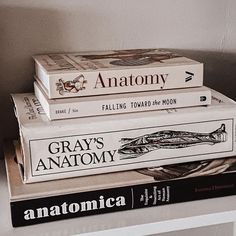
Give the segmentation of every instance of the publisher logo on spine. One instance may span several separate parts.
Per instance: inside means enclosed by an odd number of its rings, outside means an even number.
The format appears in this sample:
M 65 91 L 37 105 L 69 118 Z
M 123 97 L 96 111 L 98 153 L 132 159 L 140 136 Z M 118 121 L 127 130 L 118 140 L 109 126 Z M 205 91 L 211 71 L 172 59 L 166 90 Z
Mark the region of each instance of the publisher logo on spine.
M 187 76 L 185 79 L 185 82 L 188 82 L 192 80 L 194 76 L 194 73 L 187 71 L 185 71 L 185 72 Z
M 63 79 L 59 79 L 59 80 L 56 84 L 57 88 L 57 92 L 58 91 L 60 95 L 64 95 L 64 93 L 76 93 L 80 92 L 80 91 L 85 89 L 85 85 L 87 82 L 87 81 L 82 74 L 78 76 L 73 80 L 71 81 L 64 81 Z

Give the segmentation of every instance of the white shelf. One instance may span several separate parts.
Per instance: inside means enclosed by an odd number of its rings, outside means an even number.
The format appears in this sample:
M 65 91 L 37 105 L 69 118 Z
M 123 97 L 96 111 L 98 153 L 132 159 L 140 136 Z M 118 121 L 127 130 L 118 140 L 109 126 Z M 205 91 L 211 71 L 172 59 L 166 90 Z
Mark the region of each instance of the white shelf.
M 17 235 L 18 236 L 26 236 L 30 235 L 39 236 L 45 235 L 50 236 L 50 235 L 54 236 L 58 235 L 63 236 L 79 234 L 85 236 L 99 235 L 104 236 L 109 235 L 129 235 L 131 234 L 136 236 L 168 232 L 199 227 L 219 224 L 224 223 L 228 223 L 236 221 L 236 196 L 220 198 L 175 204 L 164 206 L 135 210 L 91 216 L 47 223 L 24 227 L 12 228 L 11 224 L 11 220 L 7 186 L 5 170 L 3 160 L 0 163 L 0 194 L 1 198 L 0 203 L 0 235 L 9 236 Z

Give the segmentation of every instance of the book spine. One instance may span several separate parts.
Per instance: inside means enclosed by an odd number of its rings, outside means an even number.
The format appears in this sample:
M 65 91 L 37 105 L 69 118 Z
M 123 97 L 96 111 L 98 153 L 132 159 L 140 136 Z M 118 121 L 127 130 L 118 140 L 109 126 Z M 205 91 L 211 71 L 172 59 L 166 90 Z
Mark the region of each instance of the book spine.
M 184 107 L 205 105 L 209 105 L 211 100 L 210 91 L 204 91 L 206 92 L 185 93 L 169 95 L 153 95 L 153 96 L 121 98 L 108 100 L 96 100 L 88 102 L 75 103 L 69 104 L 56 104 L 50 107 L 50 112 L 49 116 L 51 120 L 52 120 L 81 117 L 103 115 L 119 114 L 124 113 L 136 112 L 156 110 L 177 108 Z
M 76 102 L 65 102 L 53 104 L 49 104 L 45 96 L 38 86 L 40 85 L 35 84 L 35 94 L 49 118 L 49 119 L 53 120 L 71 118 L 91 116 L 105 115 L 134 112 L 147 111 L 165 109 L 177 108 L 184 107 L 205 105 L 209 105 L 211 101 L 211 94 L 210 90 L 204 89 L 201 90 L 197 89 L 181 89 L 186 91 L 173 92 L 171 91 L 165 93 L 164 91 L 160 92 L 152 93 L 145 93 L 137 94 L 134 96 L 121 96 L 115 97 L 113 96 L 109 98 L 105 97 L 99 97 L 95 99 L 86 101 L 77 100 Z
M 209 176 L 204 177 L 189 178 L 163 182 L 150 183 L 139 185 L 123 187 L 117 187 L 110 189 L 105 189 L 88 192 L 85 192 L 40 198 L 29 200 L 11 202 L 11 211 L 13 227 L 23 226 L 72 218 L 98 214 L 127 210 L 150 207 L 183 202 L 219 197 L 227 196 L 236 194 L 235 178 L 236 174 L 234 173 L 228 173 Z
M 214 116 L 214 120 L 184 123 L 172 125 L 151 127 L 143 127 L 138 129 L 116 130 L 118 131 L 61 136 L 49 138 L 31 139 L 26 143 L 22 144 L 25 151 L 29 150 L 25 157 L 29 163 L 25 168 L 27 178 L 29 182 L 45 181 L 50 179 L 65 178 L 126 170 L 150 167 L 175 163 L 207 159 L 205 158 L 213 159 L 222 157 L 235 155 L 234 128 L 234 118 L 222 119 L 218 119 Z
M 85 72 L 82 73 L 78 72 L 69 72 L 65 74 L 54 74 L 46 76 L 39 72 L 40 68 L 36 69 L 39 80 L 41 80 L 45 86 L 48 92 L 48 96 L 50 99 L 68 97 L 78 97 L 100 95 L 114 94 L 136 92 L 161 90 L 183 88 L 203 86 L 203 64 L 199 63 L 195 63 L 197 64 L 172 66 L 167 66 L 152 68 L 143 68 L 116 70 L 108 70 Z M 49 81 L 45 81 L 46 78 Z
M 21 129 L 22 142 L 25 164 L 24 169 L 26 178 L 26 182 L 36 182 L 62 178 L 66 178 L 118 171 L 142 168 L 199 160 L 220 158 L 226 156 L 232 156 L 236 155 L 235 142 L 235 126 L 236 112 L 234 103 L 224 103 L 225 99 L 220 96 L 213 97 L 213 102 L 218 104 L 212 106 L 166 110 L 136 114 L 133 113 L 114 116 L 85 118 L 49 122 L 45 114 L 41 114 L 41 106 L 35 96 L 23 95 L 15 95 L 14 99 Z

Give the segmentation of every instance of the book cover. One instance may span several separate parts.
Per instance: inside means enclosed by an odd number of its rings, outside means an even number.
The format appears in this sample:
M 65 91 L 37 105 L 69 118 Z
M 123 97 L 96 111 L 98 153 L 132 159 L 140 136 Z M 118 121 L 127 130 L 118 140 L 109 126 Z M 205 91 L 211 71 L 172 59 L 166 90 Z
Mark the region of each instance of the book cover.
M 35 61 L 35 69 L 36 75 L 42 83 L 46 89 L 46 93 L 49 98 L 77 97 L 99 95 L 136 92 L 190 87 L 203 86 L 203 64 L 185 57 L 178 55 L 175 53 L 160 49 L 133 49 L 131 50 L 121 50 L 93 52 L 86 52 L 63 54 L 55 54 L 37 55 L 33 57 Z
M 91 116 L 106 115 L 124 113 L 147 111 L 165 109 L 195 106 L 208 105 L 211 103 L 211 92 L 209 88 L 203 87 L 190 88 L 159 91 L 140 92 L 131 94 L 117 94 L 94 97 L 64 98 L 66 99 L 48 99 L 48 98 L 41 83 L 35 82 L 34 87 L 35 94 L 47 115 L 50 120 L 73 118 Z
M 196 200 L 232 195 L 236 193 L 236 171 L 236 157 L 200 161 L 171 165 L 141 169 L 136 171 L 128 171 L 76 178 L 51 181 L 39 183 L 27 184 L 23 184 L 18 166 L 15 160 L 15 155 L 13 147 L 12 149 L 6 149 L 5 156 L 9 188 L 12 223 L 14 227 L 29 225 L 71 218 L 135 209 Z M 18 149 L 17 153 L 18 159 L 22 159 L 20 152 Z
M 39 102 L 33 94 L 17 94 L 13 95 L 24 157 L 24 172 L 25 182 L 35 182 L 61 178 L 65 178 L 134 169 L 205 159 L 212 159 L 235 155 L 235 130 L 236 108 L 235 102 L 216 91 L 212 91 L 212 104 L 208 106 L 173 109 L 135 113 L 79 118 L 63 120 L 50 121 L 45 114 Z

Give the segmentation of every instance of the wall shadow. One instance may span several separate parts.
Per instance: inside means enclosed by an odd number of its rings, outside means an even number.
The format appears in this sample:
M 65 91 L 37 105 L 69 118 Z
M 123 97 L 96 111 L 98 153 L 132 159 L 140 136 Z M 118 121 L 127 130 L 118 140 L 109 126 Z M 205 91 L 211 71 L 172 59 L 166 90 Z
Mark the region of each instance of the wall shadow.
M 223 93 L 236 101 L 236 77 L 235 79 L 236 71 L 236 53 L 227 53 L 212 51 L 191 50 L 177 49 L 172 49 L 176 52 L 186 56 L 204 63 L 204 85 L 208 86 L 211 88 Z

